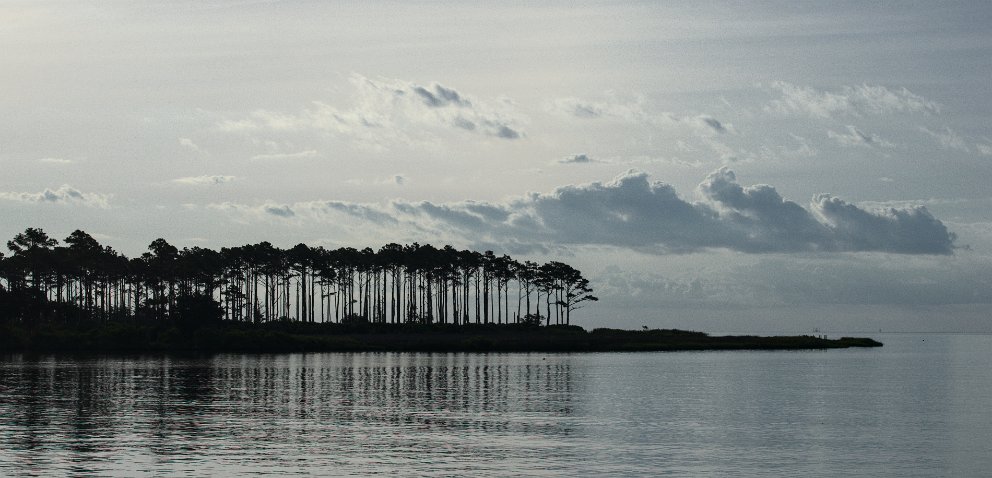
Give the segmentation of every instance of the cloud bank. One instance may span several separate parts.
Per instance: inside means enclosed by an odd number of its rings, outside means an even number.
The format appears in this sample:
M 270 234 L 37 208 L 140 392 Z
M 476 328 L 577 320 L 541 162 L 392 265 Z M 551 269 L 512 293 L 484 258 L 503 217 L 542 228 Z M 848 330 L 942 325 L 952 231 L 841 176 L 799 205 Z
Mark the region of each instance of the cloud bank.
M 384 227 L 403 227 L 423 231 L 433 237 L 459 237 L 463 240 L 496 244 L 528 244 L 538 249 L 550 246 L 609 246 L 627 248 L 655 254 L 686 253 L 715 248 L 750 253 L 815 252 L 880 252 L 906 254 L 952 254 L 956 237 L 922 206 L 868 210 L 827 194 L 815 195 L 807 207 L 785 199 L 770 185 L 740 186 L 733 172 L 723 167 L 707 176 L 696 189 L 697 201 L 685 200 L 668 184 L 650 180 L 646 173 L 629 171 L 604 184 L 599 182 L 561 187 L 549 193 L 535 193 L 500 203 L 468 201 L 445 203 L 394 201 L 388 204 L 364 204 L 332 201 L 246 206 L 228 204 L 211 207 L 273 217 L 338 221 L 343 217 Z
M 63 185 L 58 188 L 53 190 L 47 188 L 39 193 L 23 192 L 0 192 L 0 199 L 27 203 L 50 204 L 79 205 L 100 208 L 108 208 L 111 195 L 96 193 L 85 193 L 69 185 Z

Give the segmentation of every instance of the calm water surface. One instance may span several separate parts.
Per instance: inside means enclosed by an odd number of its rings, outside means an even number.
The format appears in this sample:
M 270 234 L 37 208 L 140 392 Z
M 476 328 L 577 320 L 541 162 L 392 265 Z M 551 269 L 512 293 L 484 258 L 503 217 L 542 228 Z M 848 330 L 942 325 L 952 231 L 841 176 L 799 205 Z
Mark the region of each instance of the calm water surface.
M 794 352 L 702 352 L 610 354 L 446 354 L 380 353 L 182 356 L 0 356 L 0 476 L 75 475 L 153 475 L 188 476 L 260 474 L 463 476 L 663 476 L 987 476 L 992 468 L 992 335 L 875 335 L 887 345 L 877 349 Z

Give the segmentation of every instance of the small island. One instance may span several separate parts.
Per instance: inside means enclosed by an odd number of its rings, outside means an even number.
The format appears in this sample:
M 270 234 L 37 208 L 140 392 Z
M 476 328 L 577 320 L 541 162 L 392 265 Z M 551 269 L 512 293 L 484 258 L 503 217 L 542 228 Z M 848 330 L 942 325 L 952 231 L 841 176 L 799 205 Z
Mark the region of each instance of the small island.
M 331 250 L 300 244 L 284 250 L 265 242 L 215 251 L 199 247 L 179 249 L 157 238 L 140 257 L 129 259 L 77 229 L 60 244 L 39 228 L 29 228 L 7 243 L 11 256 L 0 255 L 0 352 L 163 352 L 458 351 L 541 352 L 669 351 L 684 350 L 790 350 L 881 346 L 871 338 L 796 336 L 770 337 L 748 336 L 713 337 L 701 332 L 667 329 L 624 330 L 601 328 L 588 331 L 571 323 L 572 313 L 598 298 L 579 270 L 555 260 L 542 264 L 445 246 L 387 244 L 378 250 L 345 248 Z

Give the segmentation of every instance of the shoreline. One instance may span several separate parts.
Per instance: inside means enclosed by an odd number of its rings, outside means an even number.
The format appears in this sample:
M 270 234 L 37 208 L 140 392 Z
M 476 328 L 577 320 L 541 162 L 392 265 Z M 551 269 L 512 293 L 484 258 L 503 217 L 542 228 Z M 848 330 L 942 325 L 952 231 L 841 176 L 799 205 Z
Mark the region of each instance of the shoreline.
M 110 322 L 99 324 L 0 324 L 0 353 L 67 352 L 97 353 L 194 352 L 216 353 L 355 352 L 608 352 L 738 350 L 818 350 L 857 347 L 878 347 L 884 344 L 867 337 L 843 337 L 832 339 L 806 335 L 792 336 L 758 336 L 752 335 L 712 336 L 702 332 L 671 329 L 629 330 L 599 328 L 589 331 L 577 326 L 528 326 L 516 324 L 424 325 L 400 324 L 325 324 L 274 322 L 261 324 L 235 323 L 188 329 L 169 323 Z

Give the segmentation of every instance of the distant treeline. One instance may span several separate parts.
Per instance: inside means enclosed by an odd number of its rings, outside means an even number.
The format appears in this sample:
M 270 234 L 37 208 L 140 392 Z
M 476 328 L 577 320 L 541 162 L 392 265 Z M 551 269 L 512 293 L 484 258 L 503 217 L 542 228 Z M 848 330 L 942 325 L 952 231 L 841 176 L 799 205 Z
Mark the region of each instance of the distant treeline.
M 203 324 L 222 321 L 257 323 L 276 321 L 358 323 L 475 324 L 525 323 L 534 325 L 570 324 L 571 313 L 589 301 L 597 301 L 588 282 L 577 269 L 560 262 L 537 263 L 446 246 L 388 244 L 377 250 L 345 247 L 333 250 L 301 244 L 283 250 L 267 242 L 214 250 L 197 247 L 179 249 L 163 239 L 154 240 L 140 257 L 127 258 L 78 229 L 60 243 L 38 228 L 29 228 L 6 243 L 11 254 L 0 253 L 0 320 L 27 322 L 38 320 L 74 321 L 171 320 Z

